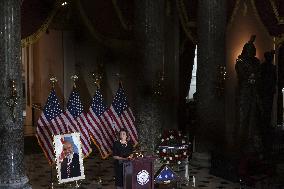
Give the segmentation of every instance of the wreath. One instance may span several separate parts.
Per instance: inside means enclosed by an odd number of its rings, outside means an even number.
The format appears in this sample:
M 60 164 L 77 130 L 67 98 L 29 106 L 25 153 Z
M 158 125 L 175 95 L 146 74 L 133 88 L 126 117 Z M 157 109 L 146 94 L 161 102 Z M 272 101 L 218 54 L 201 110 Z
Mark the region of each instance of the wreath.
M 190 144 L 186 135 L 183 135 L 180 131 L 174 130 L 165 130 L 162 134 L 159 140 L 159 143 L 157 147 L 156 152 L 160 159 L 160 161 L 166 164 L 179 164 L 187 158 L 188 158 L 189 154 L 190 154 L 189 149 L 189 144 Z

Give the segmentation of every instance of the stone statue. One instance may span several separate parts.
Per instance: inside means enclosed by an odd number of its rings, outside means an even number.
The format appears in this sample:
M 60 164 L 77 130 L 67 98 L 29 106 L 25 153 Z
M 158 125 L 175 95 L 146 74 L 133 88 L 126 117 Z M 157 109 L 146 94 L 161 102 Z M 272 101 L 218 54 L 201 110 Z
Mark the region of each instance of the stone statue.
M 239 99 L 240 107 L 239 111 L 240 121 L 240 135 L 242 142 L 246 141 L 251 138 L 253 141 L 255 136 L 259 136 L 259 129 L 257 126 L 259 118 L 259 114 L 261 109 L 260 102 L 259 94 L 258 90 L 259 90 L 260 67 L 260 63 L 259 59 L 255 57 L 256 53 L 256 49 L 253 43 L 255 39 L 255 36 L 251 36 L 251 38 L 244 46 L 241 54 L 236 61 L 235 68 L 237 74 L 239 85 Z
M 264 116 L 263 120 L 265 125 L 268 126 L 271 124 L 271 116 L 273 100 L 274 95 L 276 91 L 276 83 L 277 79 L 276 70 L 276 66 L 272 63 L 274 56 L 275 52 L 273 51 L 269 51 L 271 52 L 266 52 L 264 53 L 265 61 L 261 64 L 260 68 L 261 72 L 260 83 L 260 95 L 262 103 L 263 109 L 263 116 Z
M 275 51 L 268 51 L 270 52 L 265 52 L 264 55 L 265 61 L 261 64 L 260 69 L 261 73 L 260 78 L 260 95 L 262 107 L 263 111 L 261 117 L 261 133 L 264 146 L 267 152 L 268 150 L 269 152 L 270 141 L 270 137 L 269 139 L 271 128 L 271 118 L 273 102 L 274 95 L 276 91 L 276 84 L 277 78 L 276 71 L 276 67 L 272 62 L 274 57 Z

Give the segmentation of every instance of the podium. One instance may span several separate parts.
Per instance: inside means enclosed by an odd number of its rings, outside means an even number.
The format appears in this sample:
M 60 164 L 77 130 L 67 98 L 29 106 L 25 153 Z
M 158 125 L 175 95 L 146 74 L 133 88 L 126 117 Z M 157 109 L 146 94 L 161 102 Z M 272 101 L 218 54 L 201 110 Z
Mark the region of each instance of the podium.
M 151 157 L 143 157 L 141 158 L 136 158 L 123 164 L 124 187 L 124 189 L 154 189 L 154 160 L 157 158 Z

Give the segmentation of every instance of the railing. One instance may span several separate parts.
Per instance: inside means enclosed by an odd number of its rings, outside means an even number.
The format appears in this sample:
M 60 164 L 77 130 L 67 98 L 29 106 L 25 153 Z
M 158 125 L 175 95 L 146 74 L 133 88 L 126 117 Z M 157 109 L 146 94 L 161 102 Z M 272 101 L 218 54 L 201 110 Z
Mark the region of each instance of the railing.
M 42 111 L 42 108 L 40 103 L 33 103 L 32 106 L 32 125 L 35 126 L 36 124 L 37 119 L 36 121 L 35 119 L 35 112 L 38 111 Z

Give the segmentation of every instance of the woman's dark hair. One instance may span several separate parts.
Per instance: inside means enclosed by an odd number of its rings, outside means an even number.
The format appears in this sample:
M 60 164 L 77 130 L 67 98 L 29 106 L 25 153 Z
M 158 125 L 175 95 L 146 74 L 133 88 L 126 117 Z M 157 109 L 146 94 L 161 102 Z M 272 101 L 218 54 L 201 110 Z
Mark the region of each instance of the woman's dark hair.
M 130 138 L 130 136 L 127 130 L 123 128 L 117 133 L 117 137 L 119 141 L 120 140 L 120 136 L 121 132 L 125 132 L 127 137 L 126 140 L 129 140 Z

